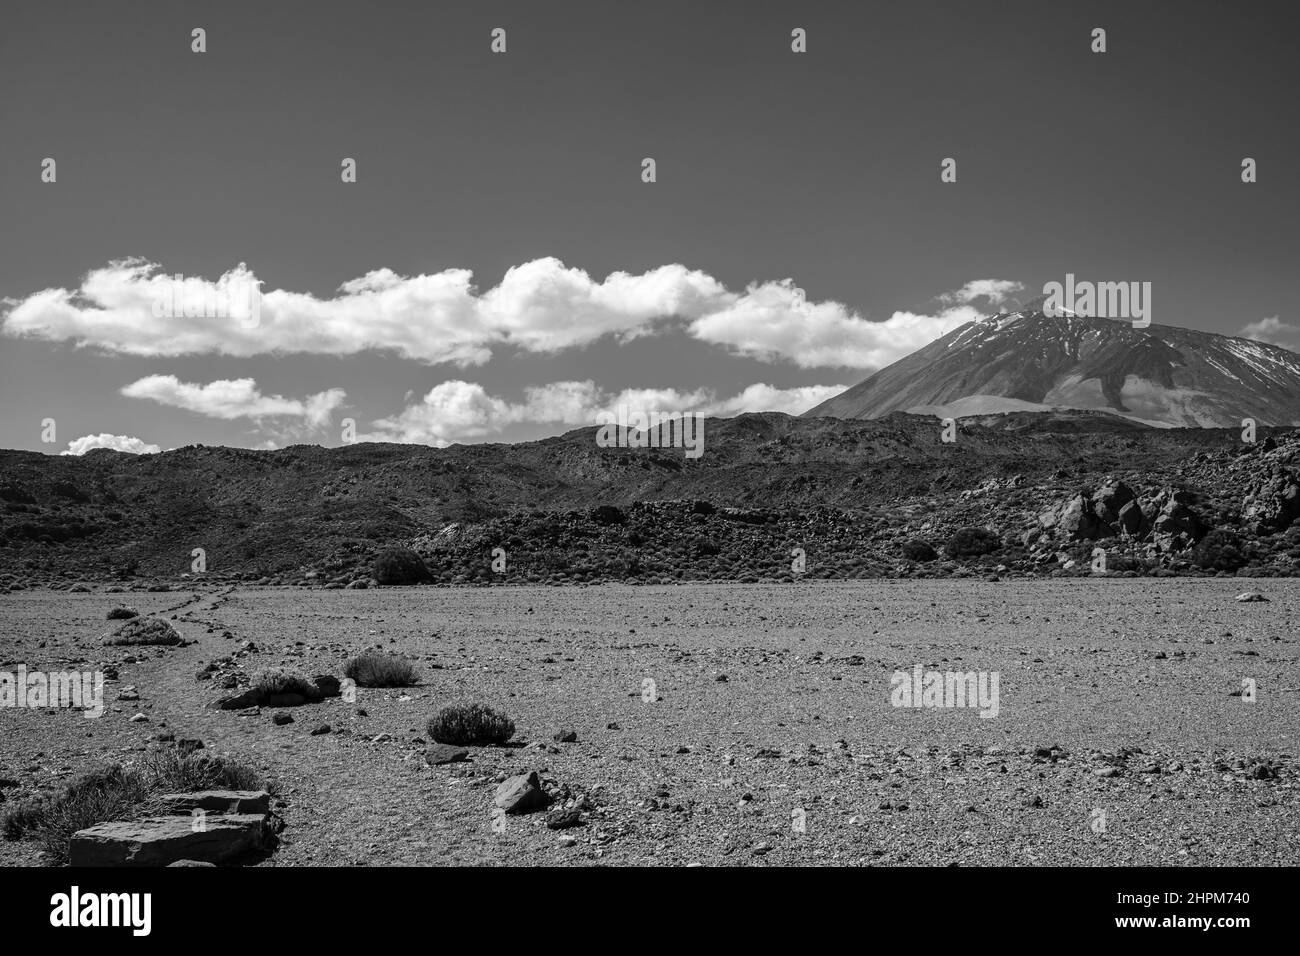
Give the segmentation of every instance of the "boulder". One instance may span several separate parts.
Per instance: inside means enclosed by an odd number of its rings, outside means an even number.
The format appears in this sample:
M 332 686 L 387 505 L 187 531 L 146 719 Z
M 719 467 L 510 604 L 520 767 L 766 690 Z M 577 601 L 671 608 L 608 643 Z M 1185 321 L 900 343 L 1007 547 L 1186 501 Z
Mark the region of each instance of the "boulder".
M 69 862 L 71 866 L 166 866 L 183 859 L 207 864 L 230 862 L 263 849 L 267 836 L 267 817 L 261 813 L 205 816 L 200 824 L 190 816 L 155 817 L 138 820 L 103 823 L 74 833 L 69 842 Z
M 1142 537 L 1149 529 L 1150 523 L 1138 501 L 1134 499 L 1121 506 L 1117 514 L 1117 523 L 1120 531 L 1131 537 Z
M 545 808 L 551 799 L 542 788 L 539 777 L 535 770 L 508 778 L 498 787 L 494 802 L 508 814 L 521 814 Z
M 465 748 L 441 743 L 433 743 L 426 750 L 426 761 L 430 766 L 435 766 L 468 760 L 469 751 Z
M 1137 500 L 1134 492 L 1121 481 L 1112 481 L 1102 486 L 1093 497 L 1093 509 L 1099 520 L 1107 524 L 1111 524 L 1117 521 L 1122 510 L 1126 505 Z
M 1247 499 L 1243 514 L 1244 520 L 1253 525 L 1256 534 L 1273 534 L 1288 529 L 1300 516 L 1300 486 L 1295 477 L 1288 472 L 1283 471 L 1264 480 L 1254 494 Z
M 1203 538 L 1210 528 L 1206 525 L 1191 507 L 1194 497 L 1188 492 L 1179 490 L 1170 493 L 1152 527 L 1153 537 L 1157 545 L 1166 551 L 1184 550 Z
M 1080 493 L 1064 505 L 1055 523 L 1056 531 L 1070 540 L 1091 540 L 1103 536 L 1104 525 L 1097 517 L 1094 504 L 1088 494 Z

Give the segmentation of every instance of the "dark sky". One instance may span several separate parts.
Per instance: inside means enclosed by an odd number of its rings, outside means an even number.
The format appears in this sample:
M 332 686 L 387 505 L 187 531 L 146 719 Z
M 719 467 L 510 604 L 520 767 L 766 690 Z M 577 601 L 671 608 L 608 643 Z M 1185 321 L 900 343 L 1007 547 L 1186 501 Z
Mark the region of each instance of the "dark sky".
M 1151 281 L 1154 321 L 1232 334 L 1274 316 L 1280 337 L 1300 323 L 1291 288 L 1297 265 L 1298 173 L 1296 3 L 663 2 L 223 3 L 8 1 L 0 18 L 0 292 L 13 305 L 46 288 L 76 290 L 87 273 L 128 256 L 211 280 L 244 261 L 268 289 L 332 298 L 341 284 L 382 268 L 407 277 L 467 268 L 480 292 L 497 285 L 510 267 L 551 256 L 601 282 L 611 272 L 643 273 L 676 262 L 742 294 L 749 283 L 792 279 L 813 302 L 832 302 L 869 321 L 942 312 L 936 297 L 980 278 L 1021 282 L 1030 294 L 1068 272 L 1085 279 Z M 520 403 L 524 386 L 591 379 L 609 395 L 628 388 L 706 389 L 721 401 L 758 382 L 780 389 L 853 384 L 875 368 L 870 362 L 755 350 L 670 326 L 627 342 L 607 336 L 557 351 L 493 346 L 491 361 L 467 366 L 367 349 L 345 354 L 169 354 L 164 343 L 134 356 L 102 343 L 79 348 L 53 334 L 0 337 L 0 446 L 60 451 L 75 437 L 105 432 L 170 447 L 194 441 L 252 445 L 289 436 L 335 445 L 337 428 L 295 433 L 294 415 L 224 417 L 118 391 L 145 376 L 176 376 L 183 384 L 254 378 L 260 394 L 296 399 L 338 387 L 348 395 L 332 420 L 351 413 L 363 431 L 451 379 L 473 383 L 503 402 Z M 498 416 L 505 426 L 430 437 L 528 437 L 567 429 Z M 58 446 L 40 444 L 40 420 L 59 421 Z M 358 159 L 358 183 L 340 183 L 341 158 Z M 957 158 L 958 183 L 939 182 L 942 158 Z M 1244 156 L 1258 160 L 1259 183 L 1239 181 Z M 190 29 L 206 28 L 208 53 L 190 52 Z M 489 32 L 507 29 L 508 53 L 492 55 Z M 1090 52 L 1090 30 L 1105 27 L 1109 52 Z M 808 53 L 790 52 L 792 28 L 807 29 Z M 58 183 L 40 182 L 42 158 L 57 159 Z M 640 161 L 654 156 L 659 181 L 642 184 Z M 890 361 L 910 349 L 882 341 Z

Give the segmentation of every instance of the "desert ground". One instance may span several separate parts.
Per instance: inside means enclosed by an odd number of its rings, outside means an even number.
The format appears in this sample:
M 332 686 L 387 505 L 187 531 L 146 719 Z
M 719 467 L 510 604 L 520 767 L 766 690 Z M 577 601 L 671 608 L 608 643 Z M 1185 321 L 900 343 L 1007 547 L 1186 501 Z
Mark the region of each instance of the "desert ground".
M 34 590 L 0 595 L 0 669 L 114 666 L 101 719 L 66 710 L 0 709 L 0 771 L 6 800 L 54 788 L 98 761 L 135 761 L 162 735 L 202 740 L 208 750 L 240 756 L 277 783 L 277 809 L 286 824 L 278 851 L 257 865 L 972 865 L 1300 865 L 1300 812 L 1294 756 L 1300 724 L 1300 580 L 1224 578 L 1020 581 L 880 581 L 568 587 L 421 587 L 362 590 L 196 586 L 170 592 L 75 593 Z M 220 680 L 280 663 L 341 676 L 344 660 L 367 648 L 382 648 L 415 661 L 421 683 L 409 689 L 358 688 L 354 702 L 337 697 L 295 708 L 212 710 Z M 999 713 L 989 720 L 975 710 L 892 707 L 890 674 L 914 668 L 999 673 Z M 518 725 L 511 746 L 470 748 L 469 761 L 430 766 L 426 722 L 442 705 L 475 701 L 502 710 Z M 501 779 L 530 769 L 586 801 L 579 827 L 549 830 L 542 812 L 494 819 L 492 797 Z M 105 612 L 119 602 L 170 619 L 190 644 L 179 647 L 104 647 Z M 38 844 L 0 841 L 0 865 L 42 865 Z M 1260 589 L 1268 601 L 1239 604 L 1235 596 Z M 1256 681 L 1256 700 L 1241 696 L 1244 677 Z M 554 739 L 563 728 L 577 732 L 573 743 Z

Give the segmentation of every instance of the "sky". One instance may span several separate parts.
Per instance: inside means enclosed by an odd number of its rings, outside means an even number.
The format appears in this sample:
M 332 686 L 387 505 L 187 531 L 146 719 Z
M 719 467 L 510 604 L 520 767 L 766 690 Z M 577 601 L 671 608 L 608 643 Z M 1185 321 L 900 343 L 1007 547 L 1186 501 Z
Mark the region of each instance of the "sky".
M 199 443 L 261 448 L 351 439 L 420 442 L 523 441 L 595 423 L 596 412 L 619 404 L 726 415 L 767 409 L 799 413 L 976 316 L 1010 308 L 1063 279 L 1151 282 L 1152 321 L 1300 346 L 1295 295 L 1298 186 L 1292 3 L 816 2 L 542 2 L 350 3 L 8 0 L 0 22 L 0 447 L 62 454 L 103 446 L 141 452 Z M 185 296 L 220 289 L 213 316 L 185 316 Z M 1241 182 L 1245 157 L 1255 160 L 1257 182 Z M 1092 52 L 1096 27 L 1105 29 L 1106 52 Z M 793 51 L 793 30 L 805 30 L 806 52 Z M 940 177 L 947 158 L 957 161 L 954 183 Z M 355 182 L 343 182 L 344 160 L 356 161 Z

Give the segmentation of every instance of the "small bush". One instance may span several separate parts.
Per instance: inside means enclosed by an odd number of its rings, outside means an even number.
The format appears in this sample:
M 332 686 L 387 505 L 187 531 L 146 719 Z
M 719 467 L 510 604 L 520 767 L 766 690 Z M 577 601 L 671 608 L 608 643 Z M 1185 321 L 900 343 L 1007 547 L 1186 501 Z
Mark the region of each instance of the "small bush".
M 412 686 L 417 683 L 417 674 L 412 664 L 403 658 L 397 656 L 373 652 L 368 652 L 348 661 L 344 668 L 345 676 L 352 679 L 358 686 L 373 687 L 403 687 Z
M 1202 569 L 1233 572 L 1247 564 L 1248 559 L 1241 549 L 1241 544 L 1237 535 L 1225 529 L 1216 529 L 1211 531 L 1194 547 L 1191 558 L 1194 564 Z
M 167 747 L 150 753 L 143 759 L 144 768 L 151 790 L 159 794 L 184 793 L 206 790 L 244 790 L 248 791 L 267 790 L 273 792 L 277 789 L 266 782 L 259 772 L 230 758 L 202 751 L 188 752 L 178 747 Z
M 905 542 L 902 547 L 902 554 L 907 559 L 920 562 L 928 562 L 937 559 L 938 555 L 934 548 L 926 542 L 918 539 L 912 539 Z
M 48 812 L 49 797 L 33 796 L 16 802 L 7 809 L 0 820 L 0 833 L 5 840 L 14 841 L 21 839 L 30 831 L 37 828 Z
M 313 680 L 304 673 L 296 669 L 288 667 L 277 666 L 260 669 L 253 676 L 249 686 L 265 695 L 297 694 L 309 700 L 317 700 L 320 696 L 319 689 Z
M 38 839 L 53 863 L 66 863 L 70 838 L 78 831 L 106 822 L 134 819 L 148 814 L 157 795 L 212 789 L 253 790 L 269 789 L 255 770 L 213 754 L 186 752 L 174 746 L 148 754 L 139 769 L 113 764 L 95 768 L 72 780 L 61 793 L 53 797 L 37 797 L 22 801 L 5 814 L 0 829 L 7 840 Z
M 458 745 L 469 745 L 504 744 L 514 735 L 515 725 L 508 717 L 480 704 L 444 707 L 428 724 L 429 737 L 436 742 Z
M 148 790 L 144 775 L 115 764 L 90 770 L 70 782 L 62 793 L 55 797 L 25 802 L 11 815 L 6 815 L 3 829 L 7 838 L 16 839 L 30 836 L 38 840 L 55 863 L 66 863 L 69 838 L 78 831 L 105 822 L 129 819 L 146 799 Z
M 397 585 L 418 584 L 432 581 L 432 575 L 420 556 L 407 548 L 394 547 L 383 550 L 374 560 L 373 577 L 382 585 Z
M 945 546 L 950 557 L 982 556 L 996 550 L 1000 547 L 1000 541 L 997 535 L 987 529 L 971 527 L 966 527 L 960 529 L 953 534 Z
M 164 645 L 174 646 L 183 643 L 179 634 L 169 622 L 160 618 L 133 618 L 113 633 L 105 643 L 109 646 Z
M 123 620 L 135 618 L 139 616 L 139 612 L 132 608 L 124 606 L 118 606 L 111 609 L 106 616 L 106 620 Z

